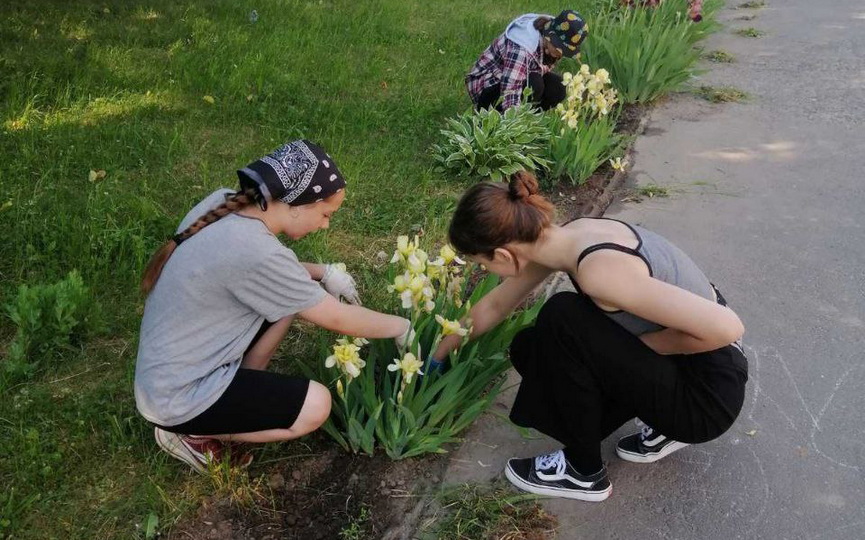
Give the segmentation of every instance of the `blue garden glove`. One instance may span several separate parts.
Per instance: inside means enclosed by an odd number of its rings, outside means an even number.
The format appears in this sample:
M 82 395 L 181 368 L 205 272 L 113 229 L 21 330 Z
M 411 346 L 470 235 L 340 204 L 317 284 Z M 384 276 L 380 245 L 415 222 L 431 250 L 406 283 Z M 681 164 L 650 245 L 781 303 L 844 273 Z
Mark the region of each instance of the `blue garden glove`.
M 433 357 L 429 356 L 425 362 L 423 370 L 425 374 L 431 374 L 432 372 L 436 372 L 442 374 L 446 371 L 447 367 L 446 362 L 442 362 L 437 360 Z

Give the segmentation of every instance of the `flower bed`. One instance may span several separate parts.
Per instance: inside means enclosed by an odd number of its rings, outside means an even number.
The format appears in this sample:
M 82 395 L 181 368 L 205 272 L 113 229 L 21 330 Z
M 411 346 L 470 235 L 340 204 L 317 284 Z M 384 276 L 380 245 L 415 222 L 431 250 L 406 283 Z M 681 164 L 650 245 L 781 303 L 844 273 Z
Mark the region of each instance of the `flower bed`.
M 388 271 L 389 289 L 399 301 L 396 312 L 411 319 L 416 335 L 406 350 L 398 350 L 393 341 L 341 337 L 326 349 L 325 359 L 312 374 L 332 388 L 336 396 L 331 416 L 322 428 L 347 451 L 372 455 L 379 446 L 392 459 L 401 459 L 427 453 L 442 453 L 445 444 L 458 441 L 457 436 L 492 403 L 503 383 L 502 373 L 510 366 L 505 352 L 515 333 L 533 322 L 541 303 L 515 314 L 471 343 L 466 341 L 447 358 L 447 370 L 424 370 L 424 360 L 444 336 L 455 334 L 466 337 L 470 330 L 460 324 L 472 306 L 498 284 L 498 278 L 492 274 L 481 277 L 469 293 L 467 276 L 472 268 L 460 260 L 449 246 L 443 246 L 435 259 L 431 259 L 418 240 L 401 235 Z

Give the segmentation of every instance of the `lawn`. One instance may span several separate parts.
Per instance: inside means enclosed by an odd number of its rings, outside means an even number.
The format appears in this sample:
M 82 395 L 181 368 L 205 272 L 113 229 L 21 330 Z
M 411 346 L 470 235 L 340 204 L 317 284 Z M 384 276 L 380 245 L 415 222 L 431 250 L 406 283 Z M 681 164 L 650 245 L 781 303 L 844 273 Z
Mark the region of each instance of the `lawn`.
M 469 108 L 462 78 L 482 50 L 516 14 L 529 11 L 557 13 L 563 5 L 546 0 L 531 3 L 503 0 L 421 2 L 417 0 L 202 2 L 9 0 L 0 9 L 0 226 L 5 239 L 0 246 L 0 305 L 10 304 L 20 284 L 52 283 L 78 269 L 99 307 L 92 315 L 99 323 L 91 339 L 52 358 L 31 381 L 4 388 L 0 414 L 0 538 L 145 538 L 157 518 L 162 531 L 213 490 L 212 480 L 192 474 L 157 450 L 150 427 L 137 415 L 131 391 L 142 300 L 136 287 L 146 260 L 193 204 L 218 187 L 237 185 L 235 170 L 288 140 L 304 137 L 321 144 L 336 158 L 349 183 L 347 201 L 327 231 L 291 245 L 303 260 L 345 262 L 358 278 L 367 305 L 384 307 L 384 283 L 372 274 L 369 262 L 382 250 L 390 252 L 397 234 L 421 230 L 439 239 L 456 198 L 468 183 L 437 172 L 430 148 L 447 119 Z M 315 347 L 304 331 L 291 333 L 279 369 L 296 372 L 292 362 L 311 359 Z M 302 452 L 303 442 L 269 446 L 258 459 Z M 0 355 L 16 331 L 11 319 L 0 318 Z M 585 0 L 567 5 L 587 14 L 604 1 Z

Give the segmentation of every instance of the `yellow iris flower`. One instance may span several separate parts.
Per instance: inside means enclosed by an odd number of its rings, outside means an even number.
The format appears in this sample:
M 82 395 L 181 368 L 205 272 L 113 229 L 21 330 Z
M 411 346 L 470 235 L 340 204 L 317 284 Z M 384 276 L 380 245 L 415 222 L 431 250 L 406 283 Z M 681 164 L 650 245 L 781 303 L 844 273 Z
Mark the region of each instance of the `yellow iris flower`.
M 612 168 L 617 171 L 623 171 L 628 164 L 627 160 L 623 160 L 620 156 L 616 158 L 612 159 L 611 158 L 609 162 Z
M 442 335 L 446 336 L 449 335 L 455 335 L 464 336 L 468 334 L 468 330 L 462 327 L 459 321 L 446 319 L 440 315 L 436 314 L 435 319 L 438 324 L 442 326 Z
M 405 384 L 410 384 L 415 374 L 423 375 L 421 368 L 423 367 L 423 363 L 411 352 L 406 352 L 402 359 L 395 359 L 393 364 L 388 365 L 388 370 L 393 372 L 396 371 L 401 370 Z
M 333 354 L 325 359 L 325 366 L 328 368 L 336 367 L 351 379 L 353 379 L 360 375 L 360 370 L 366 365 L 365 361 L 360 358 L 359 353 L 360 347 L 353 343 L 348 343 L 346 339 L 346 343 L 338 343 L 333 346 Z

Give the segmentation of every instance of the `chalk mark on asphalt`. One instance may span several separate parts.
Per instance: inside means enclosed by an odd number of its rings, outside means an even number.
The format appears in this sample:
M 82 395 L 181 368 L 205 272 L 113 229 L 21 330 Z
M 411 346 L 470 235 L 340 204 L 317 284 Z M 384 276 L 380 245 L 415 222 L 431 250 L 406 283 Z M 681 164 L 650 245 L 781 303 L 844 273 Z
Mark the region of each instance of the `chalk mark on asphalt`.
M 764 468 L 761 461 L 754 450 L 749 447 L 748 449 L 752 455 L 758 467 L 760 473 L 763 495 L 760 509 L 755 518 L 751 520 L 751 528 L 743 534 L 744 537 L 748 537 L 750 533 L 754 532 L 762 521 L 762 519 L 768 507 L 770 498 L 770 489 L 768 479 Z
M 821 423 L 836 395 L 856 366 L 852 365 L 836 380 L 835 385 L 816 416 L 812 412 L 781 353 L 772 346 L 762 349 L 763 357 L 776 358 L 790 383 L 802 408 L 810 420 L 810 426 L 807 444 L 820 456 L 837 466 L 860 472 L 861 467 L 830 456 L 818 445 L 817 434 L 823 432 Z M 760 364 L 761 352 L 752 347 L 746 347 L 755 366 L 754 391 L 748 413 L 748 417 L 758 428 L 760 423 L 755 420 L 754 416 L 759 397 L 763 395 L 765 399 L 776 406 L 794 430 L 797 430 L 795 423 L 769 394 L 764 392 L 760 384 Z

